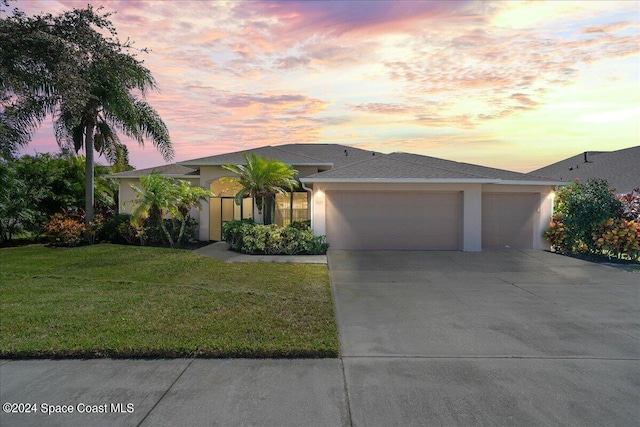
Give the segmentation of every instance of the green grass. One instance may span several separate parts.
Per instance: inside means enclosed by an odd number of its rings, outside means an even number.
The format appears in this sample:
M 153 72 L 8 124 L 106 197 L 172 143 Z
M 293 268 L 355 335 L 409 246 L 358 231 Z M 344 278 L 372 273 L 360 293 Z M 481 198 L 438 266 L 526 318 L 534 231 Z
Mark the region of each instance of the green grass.
M 39 245 L 0 249 L 0 357 L 232 357 L 337 357 L 338 342 L 326 266 L 297 264 L 243 263 L 227 264 L 183 250 L 101 244 L 76 248 L 50 248 Z

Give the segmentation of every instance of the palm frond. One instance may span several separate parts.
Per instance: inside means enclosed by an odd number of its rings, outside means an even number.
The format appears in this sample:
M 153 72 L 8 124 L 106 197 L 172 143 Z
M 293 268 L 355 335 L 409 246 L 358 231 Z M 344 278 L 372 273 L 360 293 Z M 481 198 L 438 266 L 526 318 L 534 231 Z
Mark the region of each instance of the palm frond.
M 297 181 L 295 178 L 298 172 L 290 166 L 278 161 L 266 159 L 253 153 L 249 156 L 244 153 L 245 165 L 234 165 L 230 164 L 221 166 L 226 170 L 232 172 L 235 176 L 224 179 L 224 180 L 238 183 L 242 188 L 235 196 L 235 203 L 239 205 L 245 195 L 255 198 L 259 209 L 261 212 L 266 197 L 278 194 L 285 194 L 287 190 L 292 191 L 297 185 Z
M 160 117 L 156 110 L 146 102 L 136 99 L 132 94 L 120 94 L 114 93 L 104 105 L 104 115 L 107 121 L 113 126 L 117 127 L 126 135 L 136 140 L 143 147 L 145 138 L 150 140 L 166 161 L 170 161 L 174 155 L 173 148 L 167 127 Z

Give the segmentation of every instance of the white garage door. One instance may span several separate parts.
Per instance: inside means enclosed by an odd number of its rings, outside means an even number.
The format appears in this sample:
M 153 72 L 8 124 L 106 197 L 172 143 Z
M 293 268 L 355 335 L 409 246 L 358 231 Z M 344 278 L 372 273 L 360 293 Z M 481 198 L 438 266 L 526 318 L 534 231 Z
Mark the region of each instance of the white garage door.
M 534 224 L 539 197 L 538 193 L 484 193 L 482 197 L 482 248 L 503 248 L 507 247 L 525 249 L 533 248 Z
M 327 225 L 327 239 L 333 249 L 396 250 L 456 250 L 460 248 L 460 193 L 398 192 L 380 192 L 328 191 L 326 211 Z

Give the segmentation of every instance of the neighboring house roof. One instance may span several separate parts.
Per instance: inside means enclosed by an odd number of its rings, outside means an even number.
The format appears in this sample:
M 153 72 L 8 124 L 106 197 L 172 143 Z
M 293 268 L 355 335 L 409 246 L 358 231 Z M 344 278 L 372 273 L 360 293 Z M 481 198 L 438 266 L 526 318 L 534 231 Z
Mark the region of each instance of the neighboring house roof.
M 446 160 L 414 154 L 402 153 L 393 153 L 388 155 L 377 155 L 364 161 L 318 173 L 301 179 L 302 182 L 419 182 L 446 183 L 503 183 L 560 185 L 564 183 L 555 180 L 523 174 L 515 172 Z
M 608 183 L 618 194 L 627 193 L 640 186 L 640 145 L 629 148 L 607 152 L 585 152 L 536 170 L 532 171 L 531 174 L 548 177 L 565 181 L 572 181 L 579 180 L 583 182 L 591 178 L 605 179 Z
M 161 174 L 168 177 L 179 178 L 197 178 L 199 175 L 199 171 L 193 168 L 187 167 L 175 163 L 172 164 L 136 170 L 122 172 L 109 175 L 106 177 L 113 178 L 138 178 L 141 176 L 146 176 L 155 173 Z

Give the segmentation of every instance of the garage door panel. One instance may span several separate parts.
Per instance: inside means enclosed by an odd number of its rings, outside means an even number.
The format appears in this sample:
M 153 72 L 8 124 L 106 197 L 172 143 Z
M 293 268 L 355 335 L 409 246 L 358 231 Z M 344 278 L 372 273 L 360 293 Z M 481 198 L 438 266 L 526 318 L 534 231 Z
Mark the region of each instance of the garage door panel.
M 482 248 L 502 248 L 507 247 L 523 249 L 533 248 L 533 240 L 537 201 L 540 196 L 536 193 L 485 193 L 482 197 Z
M 340 249 L 439 250 L 458 250 L 460 199 L 459 193 L 397 192 L 371 192 L 327 191 L 327 239 L 333 248 Z

